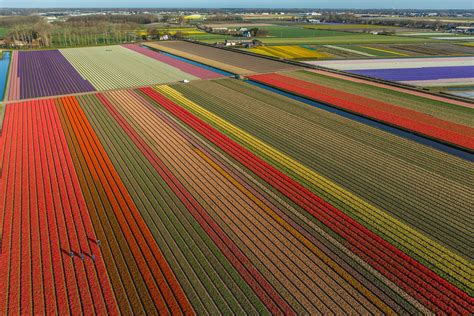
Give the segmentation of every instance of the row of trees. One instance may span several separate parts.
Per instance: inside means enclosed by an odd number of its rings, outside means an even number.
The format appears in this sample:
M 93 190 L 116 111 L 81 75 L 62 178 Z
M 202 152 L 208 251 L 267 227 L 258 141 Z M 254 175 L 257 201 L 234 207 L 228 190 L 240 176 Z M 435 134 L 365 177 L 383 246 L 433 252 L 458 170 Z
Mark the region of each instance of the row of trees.
M 106 22 L 97 23 L 93 25 L 78 23 L 72 26 L 68 22 L 55 24 L 52 34 L 54 40 L 52 44 L 55 46 L 66 47 L 83 46 L 107 44 L 116 44 L 134 42 L 140 40 L 141 38 L 139 34 L 137 34 L 138 25 L 134 23 L 120 23 L 110 24 Z
M 0 27 L 9 28 L 19 25 L 28 24 L 34 24 L 39 22 L 43 19 L 39 16 L 7 16 L 5 17 L 1 17 L 0 20 Z
M 421 28 L 437 30 L 444 29 L 448 29 L 462 23 L 445 22 L 441 20 L 437 20 L 431 21 L 426 19 L 413 17 L 405 17 L 394 19 L 387 18 L 379 19 L 356 16 L 352 14 L 348 14 L 326 13 L 320 19 L 326 22 L 341 23 L 370 24 L 384 26 L 393 26 L 409 28 Z
M 67 47 L 135 42 L 142 39 L 142 35 L 138 33 L 139 25 L 136 21 L 151 23 L 155 20 L 149 15 L 134 15 L 132 16 L 112 15 L 110 16 L 94 16 L 72 17 L 64 21 L 57 21 L 49 24 L 44 18 L 37 16 L 30 16 L 26 17 L 22 16 L 0 18 L 0 26 L 8 29 L 7 33 L 3 40 L 3 46 L 9 48 L 38 48 Z
M 69 47 L 108 44 L 116 44 L 130 42 L 134 42 L 140 39 L 140 35 L 136 33 L 137 25 L 132 23 L 113 24 L 101 23 L 92 26 L 88 25 L 72 25 L 66 22 L 51 24 L 43 21 L 33 24 L 27 24 L 15 25 L 10 28 L 4 40 L 4 46 L 8 48 L 36 48 Z
M 241 16 L 233 15 L 229 15 L 224 13 L 218 12 L 214 13 L 216 14 L 212 14 L 208 16 L 206 20 L 209 22 L 228 21 L 236 21 L 238 22 L 243 20 Z
M 3 46 L 7 48 L 41 48 L 87 46 L 92 45 L 129 43 L 147 39 L 159 39 L 164 37 L 171 38 L 183 38 L 184 34 L 180 32 L 171 34 L 161 28 L 168 23 L 183 26 L 188 23 L 184 16 L 140 14 L 126 15 L 107 14 L 107 15 L 98 14 L 96 15 L 74 16 L 64 21 L 60 19 L 50 23 L 40 16 L 13 16 L 0 18 L 0 26 L 9 30 L 3 40 Z
M 39 19 L 32 23 L 29 21 L 26 23 L 21 23 L 14 24 L 8 27 L 8 32 L 4 39 L 4 46 L 9 47 L 32 47 L 34 43 L 36 46 L 45 47 L 50 46 L 52 42 L 51 25 L 41 19 Z
M 99 15 L 95 15 L 75 16 L 68 18 L 67 22 L 73 24 L 78 24 L 83 25 L 94 26 L 100 23 L 126 24 L 132 23 L 137 24 L 148 24 L 160 22 L 164 19 L 160 16 L 149 14 L 140 14 L 126 15 L 122 14 L 118 15 L 112 14 L 101 14 Z

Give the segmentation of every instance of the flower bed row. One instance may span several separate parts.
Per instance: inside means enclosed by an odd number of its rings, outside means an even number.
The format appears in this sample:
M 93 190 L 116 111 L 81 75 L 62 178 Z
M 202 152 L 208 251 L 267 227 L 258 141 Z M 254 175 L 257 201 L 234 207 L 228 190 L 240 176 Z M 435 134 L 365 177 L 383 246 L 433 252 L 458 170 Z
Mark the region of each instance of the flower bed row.
M 169 82 L 177 82 L 185 79 L 192 80 L 198 78 L 191 74 L 181 70 L 171 65 L 154 59 L 130 49 L 120 46 L 107 46 L 105 47 L 94 47 L 61 49 L 60 51 L 65 57 L 83 77 L 93 84 L 96 90 L 100 91 L 148 85 Z
M 17 100 L 79 93 L 149 85 L 184 80 L 221 78 L 223 74 L 174 58 L 153 51 L 136 45 L 76 48 L 57 50 L 27 51 L 13 51 L 10 74 L 9 83 L 6 93 L 8 100 Z M 0 72 L 7 75 L 9 51 L 5 55 L 4 67 Z M 2 87 L 2 80 L 0 80 L 0 90 Z
M 386 103 L 359 96 L 301 80 L 278 74 L 251 75 L 249 78 L 256 81 L 306 97 L 358 114 L 395 126 L 436 139 L 470 150 L 474 150 L 474 128 L 449 122 L 439 119 L 414 111 L 402 108 Z
M 271 310 L 277 311 L 285 308 L 285 304 L 268 284 L 250 264 L 248 260 L 238 249 L 234 243 L 210 217 L 204 209 L 194 197 L 189 192 L 155 152 L 138 134 L 135 130 L 110 103 L 108 100 L 102 97 L 102 101 L 112 115 L 119 123 L 124 130 L 135 143 L 142 153 L 154 167 L 168 185 L 182 201 L 187 209 L 204 229 L 226 257 L 234 266 L 253 289 L 267 307 Z
M 116 243 L 113 239 L 118 240 L 121 245 L 119 251 L 126 253 L 125 267 L 120 267 L 122 278 L 125 271 L 129 269 L 133 281 L 129 284 L 119 284 L 119 289 L 130 293 L 136 285 L 136 293 L 138 301 L 130 301 L 127 309 L 152 313 L 158 312 L 166 314 L 192 313 L 192 308 L 158 246 L 145 222 L 138 212 L 135 204 L 95 133 L 75 97 L 64 97 L 59 100 L 64 120 L 62 126 L 70 132 L 70 144 L 77 153 L 76 158 L 85 163 L 86 168 L 85 172 L 90 174 L 83 183 L 93 188 L 98 186 L 97 191 L 89 193 L 96 196 L 86 200 L 91 203 L 99 199 L 106 205 L 106 215 L 112 223 L 112 231 L 106 232 L 105 241 L 109 244 Z M 108 226 L 95 222 L 96 230 L 102 230 Z M 91 211 L 103 212 L 101 205 L 94 207 L 90 206 Z M 87 189 L 83 186 L 83 190 Z
M 469 167 L 469 163 L 414 143 L 405 142 L 393 135 L 283 97 L 277 97 L 272 93 L 236 80 L 220 80 L 215 82 L 196 82 L 186 85 L 161 86 L 157 89 L 247 148 L 309 188 L 324 199 L 372 230 L 423 262 L 444 276 L 449 275 L 457 285 L 471 287 L 466 278 L 469 270 L 467 261 L 456 253 L 469 254 L 468 244 L 469 224 L 465 221 L 472 198 L 465 186 L 470 184 L 464 176 Z M 440 197 L 438 191 L 447 194 Z M 402 217 L 404 222 L 395 219 Z
M 11 57 L 10 73 L 9 76 L 8 80 L 8 84 L 6 88 L 6 100 L 16 100 L 20 99 L 20 79 L 18 73 L 18 51 L 13 51 Z
M 169 86 L 112 91 L 8 104 L 0 144 L 2 171 L 0 203 L 0 278 L 7 281 L 0 284 L 0 313 L 173 314 L 325 314 L 360 313 L 381 314 L 450 313 L 469 314 L 473 312 L 472 297 L 455 285 L 405 253 L 415 253 L 469 287 L 468 264 L 435 242 L 286 155 L 261 135 L 255 135 L 220 117 L 238 102 L 247 103 L 260 99 L 255 90 L 244 90 L 249 99 L 221 90 L 227 83 L 215 83 L 212 94 L 223 94 L 210 108 L 224 102 L 224 111 L 216 113 L 197 104 Z M 261 103 L 255 101 L 254 106 L 239 104 L 238 114 L 273 119 Z M 181 87 L 184 91 L 196 83 L 209 90 L 208 81 L 196 82 Z M 208 103 L 209 93 L 195 101 Z M 307 133 L 318 134 L 311 127 Z M 328 203 L 327 197 L 337 197 Z
M 136 52 L 144 55 L 161 62 L 165 63 L 201 79 L 214 79 L 224 77 L 223 75 L 213 71 L 209 70 L 175 58 L 170 57 L 147 48 L 133 44 L 127 44 L 122 46 Z
M 108 92 L 102 100 L 114 117 L 126 131 L 182 201 L 191 201 L 185 204 L 188 210 L 199 222 L 225 255 L 254 290 L 270 311 L 276 312 L 284 306 L 287 313 L 293 309 L 297 312 L 324 312 L 353 309 L 361 311 L 365 308 L 374 311 L 376 301 L 378 308 L 383 308 L 384 304 L 362 285 L 293 229 L 274 213 L 278 209 L 265 206 L 265 198 L 257 198 L 249 191 L 252 187 L 246 182 L 239 181 L 231 174 L 227 165 L 218 164 L 200 141 L 193 141 L 192 145 L 184 141 L 183 136 L 189 139 L 189 131 L 178 134 L 169 126 L 173 121 L 146 100 L 127 92 Z M 281 243 L 288 239 L 288 233 L 294 235 L 293 246 L 288 249 Z M 232 249 L 243 249 L 236 253 L 237 257 L 232 256 L 227 247 L 223 247 L 220 238 Z M 310 252 L 300 253 L 298 249 L 304 245 Z M 360 292 L 349 290 L 348 283 Z M 217 236 L 210 230 L 208 225 L 218 232 Z M 307 265 L 309 270 L 304 273 L 301 269 Z M 289 303 L 290 309 L 282 300 L 279 295 Z M 329 272 L 329 266 L 338 273 Z M 253 275 L 258 283 L 251 281 Z M 275 227 L 274 221 L 281 223 Z M 324 263 L 314 265 L 320 260 Z
M 168 99 L 151 89 L 143 87 L 142 91 L 180 119 L 262 178 L 333 230 L 346 240 L 351 249 L 379 271 L 406 291 L 435 312 L 441 311 L 467 313 L 472 312 L 472 300 L 468 295 L 437 275 L 390 244 L 350 218 L 332 206 L 323 201 L 301 185 L 261 160 L 251 153 Z
M 12 80 L 10 87 L 10 100 L 34 98 L 40 97 L 83 92 L 94 91 L 94 87 L 77 72 L 58 50 L 49 50 L 45 51 L 19 51 L 14 62 L 11 76 Z
M 0 267 L 0 314 L 51 314 L 61 310 L 66 313 L 79 314 L 106 313 L 117 314 L 116 302 L 106 271 L 103 257 L 98 246 L 78 180 L 73 168 L 71 157 L 60 123 L 54 100 L 48 99 L 21 103 L 12 103 L 7 106 L 5 121 L 5 129 L 1 137 L 1 151 L 4 156 L 1 192 L 0 218 L 4 224 L 0 233 L 1 244 Z
M 93 127 L 98 133 L 100 139 L 130 193 L 135 196 L 134 200 L 140 213 L 144 218 L 181 284 L 196 313 L 236 313 L 243 312 L 252 313 L 266 309 L 247 284 L 239 276 L 237 272 L 221 253 L 210 237 L 195 221 L 193 216 L 150 162 L 134 144 L 137 139 L 128 137 L 127 131 L 120 126 L 126 122 L 121 119 L 130 111 L 135 115 L 145 110 L 143 99 L 132 90 L 110 92 L 97 96 L 84 96 L 79 98 L 81 105 Z M 171 212 L 161 212 L 162 208 Z M 120 117 L 119 121 L 113 119 Z

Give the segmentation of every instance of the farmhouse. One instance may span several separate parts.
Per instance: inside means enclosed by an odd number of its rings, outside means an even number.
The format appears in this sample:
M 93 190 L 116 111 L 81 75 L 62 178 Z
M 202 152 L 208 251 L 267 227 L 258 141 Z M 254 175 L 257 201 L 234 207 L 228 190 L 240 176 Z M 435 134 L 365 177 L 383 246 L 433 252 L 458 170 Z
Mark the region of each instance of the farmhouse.
M 473 34 L 474 34 L 474 26 L 459 26 L 455 28 L 456 33 Z
M 244 40 L 238 39 L 230 40 L 228 39 L 223 42 L 219 42 L 215 44 L 218 47 L 227 47 L 236 46 L 248 48 L 257 47 L 262 45 L 262 42 L 258 40 Z

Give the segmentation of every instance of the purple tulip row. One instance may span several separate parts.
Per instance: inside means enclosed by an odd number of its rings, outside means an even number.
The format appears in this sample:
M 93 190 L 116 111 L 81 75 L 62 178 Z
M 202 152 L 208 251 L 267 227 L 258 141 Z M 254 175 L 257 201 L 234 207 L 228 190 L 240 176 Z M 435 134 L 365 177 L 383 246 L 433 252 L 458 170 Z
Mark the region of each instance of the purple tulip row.
M 15 96 L 16 99 L 25 99 L 39 97 L 77 93 L 81 92 L 96 91 L 91 83 L 81 77 L 81 76 L 67 60 L 58 50 L 48 50 L 46 51 L 20 51 L 17 56 L 18 61 L 14 70 L 19 81 L 19 92 Z
M 354 70 L 349 71 L 358 74 L 386 80 L 399 81 L 426 80 L 451 79 L 452 78 L 474 78 L 474 66 L 446 66 L 444 67 L 433 67 L 413 68 L 391 69 L 376 69 Z

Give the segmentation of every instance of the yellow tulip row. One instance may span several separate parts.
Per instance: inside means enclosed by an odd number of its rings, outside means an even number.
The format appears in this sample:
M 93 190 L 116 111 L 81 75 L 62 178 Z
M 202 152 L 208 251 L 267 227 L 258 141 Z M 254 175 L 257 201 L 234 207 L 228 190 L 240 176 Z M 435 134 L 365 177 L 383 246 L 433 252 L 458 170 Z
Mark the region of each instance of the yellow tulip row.
M 288 59 L 309 58 L 327 58 L 331 56 L 327 53 L 319 52 L 299 46 L 293 45 L 287 46 L 266 46 L 254 48 L 250 49 L 250 51 L 261 54 L 275 57 Z

